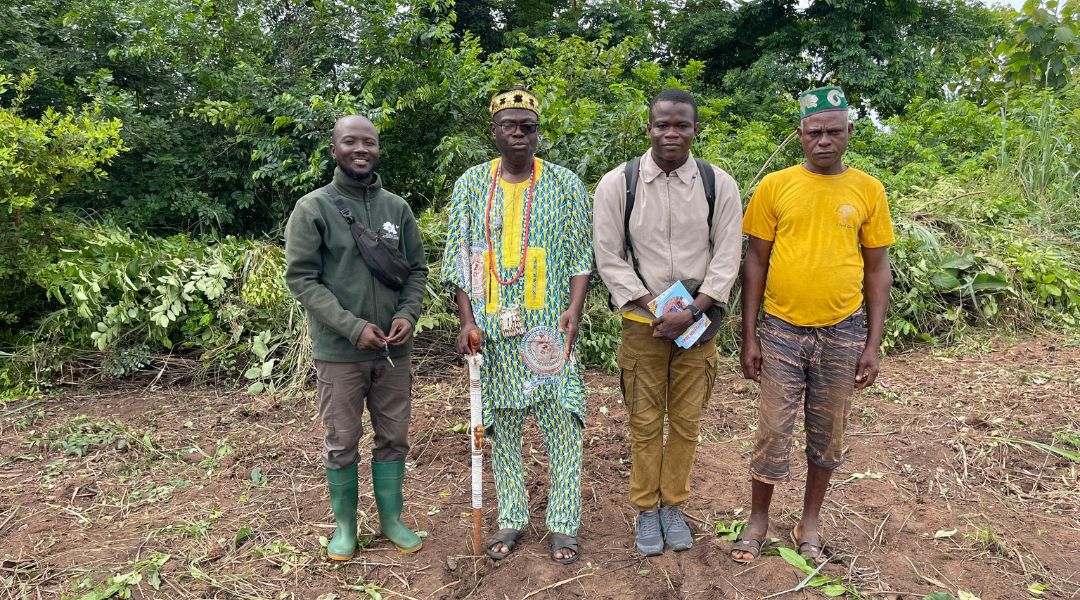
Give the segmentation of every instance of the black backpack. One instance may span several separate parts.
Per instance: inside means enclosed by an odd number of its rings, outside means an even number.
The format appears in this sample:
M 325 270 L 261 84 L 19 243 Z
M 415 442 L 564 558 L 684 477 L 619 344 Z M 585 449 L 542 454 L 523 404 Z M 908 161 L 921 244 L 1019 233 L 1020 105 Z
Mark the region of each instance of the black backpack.
M 624 250 L 632 265 L 637 275 L 644 285 L 644 280 L 640 273 L 637 260 L 633 253 L 630 235 L 630 218 L 635 203 L 636 187 L 639 173 L 640 157 L 634 157 L 626 163 L 623 171 L 626 187 L 626 191 L 624 211 Z M 707 225 L 711 233 L 715 204 L 715 173 L 712 167 L 707 161 L 695 158 L 705 193 L 708 209 Z M 711 339 L 717 332 L 724 314 L 724 306 L 718 302 L 714 302 L 713 306 L 703 314 L 708 316 L 711 322 L 709 327 L 699 339 L 699 343 Z M 691 289 L 690 294 L 696 293 L 696 289 Z M 710 235 L 710 250 L 712 250 L 712 241 Z

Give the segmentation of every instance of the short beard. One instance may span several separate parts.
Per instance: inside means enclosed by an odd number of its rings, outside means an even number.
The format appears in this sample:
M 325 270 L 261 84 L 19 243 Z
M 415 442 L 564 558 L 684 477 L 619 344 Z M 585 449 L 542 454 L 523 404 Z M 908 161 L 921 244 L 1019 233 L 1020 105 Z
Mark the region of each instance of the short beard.
M 375 176 L 375 170 L 378 165 L 378 160 L 372 162 L 371 168 L 365 172 L 359 172 L 346 165 L 339 163 L 337 165 L 345 175 L 351 179 L 360 183 L 367 183 L 374 180 Z

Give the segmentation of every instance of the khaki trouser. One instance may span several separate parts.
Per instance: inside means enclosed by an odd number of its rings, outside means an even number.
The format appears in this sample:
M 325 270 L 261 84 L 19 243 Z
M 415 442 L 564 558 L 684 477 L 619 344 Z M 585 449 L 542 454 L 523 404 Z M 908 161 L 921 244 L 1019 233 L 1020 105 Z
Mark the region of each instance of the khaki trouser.
M 374 434 L 373 460 L 381 462 L 403 460 L 409 451 L 408 430 L 411 413 L 411 385 L 410 356 L 395 359 L 393 368 L 385 358 L 353 363 L 343 363 L 316 361 L 320 407 L 319 412 L 325 431 L 323 456 L 325 467 L 338 470 L 358 462 L 358 444 L 363 432 L 362 420 L 365 403 L 369 412 Z
M 698 441 L 701 414 L 713 387 L 717 370 L 718 358 L 715 344 L 712 340 L 687 350 L 680 349 L 672 342 L 652 337 L 651 325 L 623 319 L 618 361 L 621 371 L 621 385 L 629 418 L 632 461 L 629 500 L 640 510 L 654 510 L 659 502 L 666 506 L 678 506 L 688 499 L 690 490 L 689 477 Z M 668 434 L 664 436 L 665 415 L 668 423 Z

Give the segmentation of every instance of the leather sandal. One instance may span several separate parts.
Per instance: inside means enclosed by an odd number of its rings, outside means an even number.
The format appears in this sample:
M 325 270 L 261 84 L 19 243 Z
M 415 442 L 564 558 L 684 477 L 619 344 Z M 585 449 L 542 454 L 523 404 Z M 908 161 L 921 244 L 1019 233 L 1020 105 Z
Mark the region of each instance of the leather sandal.
M 511 528 L 505 528 L 499 530 L 489 539 L 485 549 L 485 554 L 494 560 L 504 560 L 514 549 L 517 542 L 524 531 Z M 494 547 L 500 544 L 505 545 L 507 549 L 505 552 L 498 552 L 494 550 Z
M 753 561 L 759 557 L 764 541 L 764 536 L 761 538 L 746 538 L 740 537 L 733 545 L 730 553 L 731 557 L 736 563 L 747 564 Z M 735 556 L 736 551 L 752 555 L 750 559 L 738 558 Z
M 797 524 L 791 533 L 791 539 L 797 545 L 797 549 L 801 557 L 813 561 L 815 565 L 819 565 L 825 562 L 827 558 L 824 552 L 824 544 L 819 533 L 815 541 L 805 540 L 800 540 L 799 527 Z
M 552 561 L 564 565 L 568 565 L 576 562 L 580 556 L 579 546 L 576 537 L 558 533 L 552 532 L 551 535 L 549 555 Z M 560 550 L 569 550 L 573 552 L 571 556 L 563 558 L 556 558 L 555 553 Z

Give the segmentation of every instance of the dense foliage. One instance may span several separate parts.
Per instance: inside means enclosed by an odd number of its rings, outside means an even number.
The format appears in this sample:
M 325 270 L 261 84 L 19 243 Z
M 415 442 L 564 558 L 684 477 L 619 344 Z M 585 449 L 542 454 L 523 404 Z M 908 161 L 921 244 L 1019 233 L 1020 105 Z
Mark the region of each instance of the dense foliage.
M 111 376 L 128 376 L 163 351 L 197 359 L 206 374 L 240 378 L 257 390 L 305 377 L 309 367 L 300 312 L 283 287 L 280 230 L 296 198 L 328 179 L 331 163 L 326 147 L 333 117 L 355 111 L 370 115 L 381 130 L 384 178 L 418 213 L 432 264 L 441 260 L 446 196 L 464 168 L 492 156 L 485 105 L 492 90 L 526 81 L 543 101 L 542 157 L 573 169 L 591 186 L 608 170 L 646 147 L 647 99 L 666 86 L 686 87 L 699 96 L 702 131 L 694 152 L 728 169 L 748 194 L 762 173 L 799 161 L 798 143 L 788 143 L 795 124 L 794 95 L 800 88 L 833 80 L 843 83 L 860 108 L 848 161 L 885 181 L 901 241 L 892 250 L 895 276 L 888 344 L 950 339 L 970 325 L 1077 327 L 1080 316 L 1080 180 L 1080 87 L 1075 76 L 1080 17 L 1075 2 L 1029 2 L 1021 14 L 954 0 L 855 1 L 815 0 L 804 11 L 788 0 L 656 2 L 518 2 L 510 0 L 334 3 L 232 0 L 31 0 L 0 6 L 0 348 L 0 383 L 17 395 L 89 367 Z M 591 364 L 612 367 L 618 321 L 608 312 L 601 287 L 593 287 L 584 323 L 583 357 Z M 422 329 L 447 332 L 456 322 L 439 282 L 431 281 Z M 733 327 L 721 336 L 728 350 L 737 342 Z

